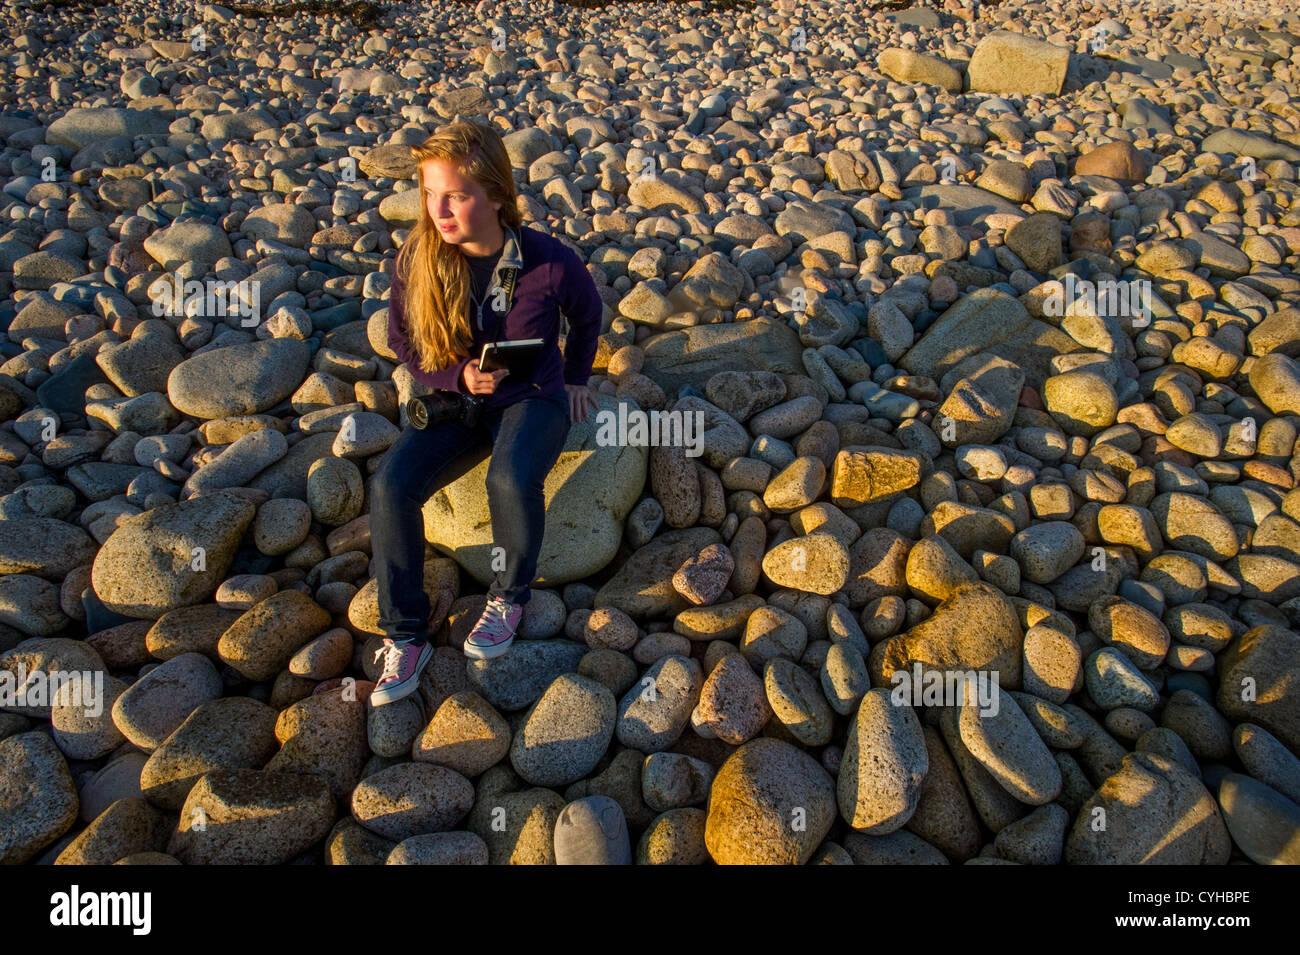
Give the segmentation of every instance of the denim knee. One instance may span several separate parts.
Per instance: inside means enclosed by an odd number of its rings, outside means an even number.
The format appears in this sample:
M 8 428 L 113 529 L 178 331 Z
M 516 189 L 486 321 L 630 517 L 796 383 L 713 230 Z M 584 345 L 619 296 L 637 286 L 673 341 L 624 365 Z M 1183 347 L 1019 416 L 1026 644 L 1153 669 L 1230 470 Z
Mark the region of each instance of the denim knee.
M 370 488 L 370 499 L 372 510 L 377 506 L 382 507 L 393 505 L 404 495 L 405 491 L 398 472 L 386 466 L 381 466 L 372 477 Z
M 489 467 L 486 479 L 486 485 L 490 496 L 518 497 L 524 495 L 528 489 L 524 486 L 523 475 L 520 474 L 520 468 L 512 462 L 502 462 L 494 467 Z M 509 466 L 500 466 L 505 463 Z
M 417 449 L 409 446 L 404 448 L 405 454 L 387 453 L 371 479 L 373 486 L 391 497 L 414 496 L 421 481 L 426 475 L 421 471 L 428 467 L 427 456 L 417 453 Z

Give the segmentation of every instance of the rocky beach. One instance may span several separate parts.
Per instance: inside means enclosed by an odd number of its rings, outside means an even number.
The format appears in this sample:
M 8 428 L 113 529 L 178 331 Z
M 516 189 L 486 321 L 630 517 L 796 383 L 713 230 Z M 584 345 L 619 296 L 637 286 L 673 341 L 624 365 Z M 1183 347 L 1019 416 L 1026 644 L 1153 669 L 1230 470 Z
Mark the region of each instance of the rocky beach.
M 0 864 L 1299 864 L 1300 834 L 1300 13 L 1282 1 L 833 3 L 210 3 L 0 1 L 0 766 Z M 369 531 L 370 482 L 422 389 L 386 339 L 393 259 L 421 213 L 412 148 L 449 121 L 472 118 L 496 126 L 509 149 L 524 225 L 560 239 L 582 258 L 606 306 L 591 383 L 599 413 L 575 425 L 546 484 L 546 538 L 519 637 L 503 658 L 470 661 L 461 647 L 485 605 L 495 557 L 483 458 L 465 463 L 423 509 L 434 656 L 416 695 L 370 707 L 382 637 Z M 597 425 L 645 411 L 700 421 L 697 444 L 609 440 Z

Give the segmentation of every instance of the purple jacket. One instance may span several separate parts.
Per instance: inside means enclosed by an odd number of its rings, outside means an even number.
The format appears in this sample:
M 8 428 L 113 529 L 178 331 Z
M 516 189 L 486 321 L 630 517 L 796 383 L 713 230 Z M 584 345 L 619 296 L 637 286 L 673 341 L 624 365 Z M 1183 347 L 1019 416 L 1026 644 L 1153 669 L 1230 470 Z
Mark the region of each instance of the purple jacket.
M 590 377 L 602 323 L 603 302 L 581 258 L 559 240 L 531 228 L 507 229 L 505 243 L 483 303 L 470 303 L 473 346 L 470 356 L 431 374 L 419 369 L 417 354 L 404 326 L 404 284 L 394 270 L 388 305 L 388 344 L 415 379 L 430 387 L 466 392 L 461 379 L 464 367 L 481 354 L 483 345 L 490 341 L 540 338 L 546 341 L 530 381 L 502 382 L 493 394 L 485 396 L 485 408 L 502 408 L 532 394 L 566 395 L 564 384 L 585 385 Z M 493 291 L 501 282 L 501 269 L 513 266 L 519 268 L 513 303 L 504 319 L 492 309 Z M 558 344 L 561 312 L 570 320 L 563 358 Z M 480 314 L 484 328 L 478 326 Z

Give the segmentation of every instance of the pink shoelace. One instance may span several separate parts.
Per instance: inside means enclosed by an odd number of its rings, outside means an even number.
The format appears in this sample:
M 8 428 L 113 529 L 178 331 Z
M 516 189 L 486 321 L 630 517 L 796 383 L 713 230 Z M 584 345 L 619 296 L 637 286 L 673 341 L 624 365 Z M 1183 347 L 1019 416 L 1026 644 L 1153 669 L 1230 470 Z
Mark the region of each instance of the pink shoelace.
M 383 669 L 380 677 L 376 684 L 377 686 L 400 676 L 399 670 L 404 655 L 403 651 L 412 644 L 410 640 L 399 641 L 395 642 L 386 638 L 381 647 L 376 650 L 374 661 L 378 662 L 383 659 Z
M 512 605 L 507 601 L 496 596 L 491 596 L 480 622 L 475 635 L 476 639 L 488 638 L 491 642 L 495 643 L 513 635 L 506 624 L 506 617 Z

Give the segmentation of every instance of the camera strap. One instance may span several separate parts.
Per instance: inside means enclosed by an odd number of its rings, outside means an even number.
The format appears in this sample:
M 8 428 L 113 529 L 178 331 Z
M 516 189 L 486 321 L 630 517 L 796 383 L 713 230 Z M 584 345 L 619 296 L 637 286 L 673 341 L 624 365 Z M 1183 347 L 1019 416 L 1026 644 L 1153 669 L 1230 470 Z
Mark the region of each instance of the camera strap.
M 518 268 L 509 267 L 501 270 L 503 277 L 501 288 L 506 292 L 506 302 L 505 311 L 497 316 L 496 334 L 492 340 L 497 340 L 504 322 L 504 318 L 509 312 L 513 304 Z M 484 297 L 489 299 L 493 296 L 489 293 Z
M 506 312 L 512 307 L 515 289 L 515 285 L 517 276 L 517 268 L 509 267 L 503 270 L 505 278 L 502 284 L 506 292 L 507 297 Z

